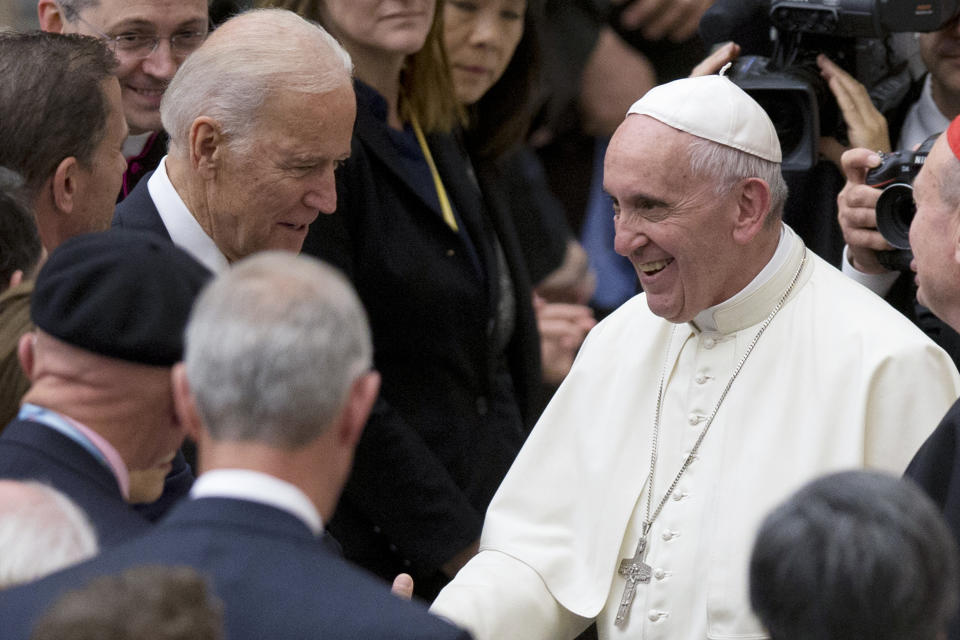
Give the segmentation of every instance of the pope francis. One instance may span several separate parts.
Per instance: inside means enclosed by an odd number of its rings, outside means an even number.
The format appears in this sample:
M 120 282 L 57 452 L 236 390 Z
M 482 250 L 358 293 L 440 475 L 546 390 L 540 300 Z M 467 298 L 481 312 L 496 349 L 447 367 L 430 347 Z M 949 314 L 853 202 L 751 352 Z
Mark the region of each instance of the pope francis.
M 605 162 L 605 189 L 613 200 L 616 251 L 632 261 L 644 290 L 591 331 L 573 368 L 532 433 L 488 509 L 479 552 L 434 602 L 433 611 L 469 628 L 479 640 L 574 638 L 595 619 L 600 637 L 687 640 L 768 638 L 750 611 L 747 590 L 748 559 L 757 525 L 773 506 L 811 478 L 833 470 L 868 467 L 899 473 L 960 392 L 960 377 L 947 355 L 876 295 L 849 280 L 805 248 L 799 237 L 779 220 L 787 193 L 780 172 L 781 151 L 773 124 L 759 105 L 724 76 L 678 80 L 653 89 L 634 105 L 610 142 Z

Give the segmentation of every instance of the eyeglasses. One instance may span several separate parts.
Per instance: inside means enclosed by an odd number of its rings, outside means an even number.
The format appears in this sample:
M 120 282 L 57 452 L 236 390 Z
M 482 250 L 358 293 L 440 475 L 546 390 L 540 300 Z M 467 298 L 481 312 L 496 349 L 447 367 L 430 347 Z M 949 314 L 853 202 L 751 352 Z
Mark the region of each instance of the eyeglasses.
M 143 59 L 148 57 L 156 51 L 161 41 L 166 40 L 169 44 L 172 56 L 180 59 L 184 58 L 197 49 L 205 40 L 207 36 L 207 31 L 185 31 L 176 33 L 168 37 L 163 37 L 153 34 L 126 33 L 115 36 L 107 35 L 77 14 L 76 18 L 94 32 L 107 43 L 116 56 L 131 59 Z

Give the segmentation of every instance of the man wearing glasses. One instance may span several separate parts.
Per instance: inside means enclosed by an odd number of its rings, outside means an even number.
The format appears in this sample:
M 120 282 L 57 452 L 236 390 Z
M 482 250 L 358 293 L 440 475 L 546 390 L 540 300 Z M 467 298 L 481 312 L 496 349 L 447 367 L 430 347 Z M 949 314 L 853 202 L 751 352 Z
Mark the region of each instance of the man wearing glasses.
M 167 138 L 162 129 L 159 108 L 163 93 L 184 59 L 205 40 L 208 30 L 208 5 L 206 0 L 38 0 L 38 15 L 41 28 L 45 31 L 90 35 L 104 40 L 120 61 L 116 73 L 120 83 L 124 112 L 130 132 L 123 149 L 128 165 L 119 199 L 126 197 L 141 177 L 155 168 L 166 151 Z

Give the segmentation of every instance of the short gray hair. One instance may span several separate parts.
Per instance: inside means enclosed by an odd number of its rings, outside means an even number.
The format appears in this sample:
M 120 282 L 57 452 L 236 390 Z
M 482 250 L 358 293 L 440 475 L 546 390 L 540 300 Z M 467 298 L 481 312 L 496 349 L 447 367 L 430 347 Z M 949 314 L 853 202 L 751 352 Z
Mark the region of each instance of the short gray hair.
M 748 178 L 758 178 L 763 180 L 769 185 L 771 197 L 770 209 L 766 221 L 768 227 L 780 220 L 788 194 L 788 188 L 782 174 L 780 163 L 772 162 L 746 152 L 699 137 L 693 136 L 688 148 L 690 167 L 694 175 L 709 177 L 716 182 L 716 195 L 721 196 L 726 195 L 736 182 Z
M 4 495 L 0 503 L 0 561 L 0 589 L 32 581 L 93 556 L 98 550 L 96 534 L 85 513 L 67 497 L 57 490 L 39 482 L 6 480 L 2 482 Z
M 99 5 L 99 0 L 57 0 L 57 4 L 60 6 L 64 18 L 69 22 L 75 22 L 79 17 L 80 12 L 91 7 L 95 7 Z
M 198 117 L 207 116 L 217 121 L 231 146 L 236 149 L 247 149 L 257 124 L 259 112 L 270 96 L 281 90 L 320 95 L 351 83 L 352 63 L 347 51 L 318 24 L 306 20 L 292 12 L 280 9 L 256 9 L 233 17 L 212 33 L 206 42 L 186 59 L 165 91 L 160 108 L 162 122 L 170 137 L 171 151 L 182 153 L 186 151 L 191 125 Z
M 197 404 L 199 415 L 213 439 L 228 441 L 255 441 L 286 449 L 297 449 L 319 436 L 340 412 L 353 382 L 372 366 L 372 347 L 367 317 L 353 288 L 337 270 L 314 259 L 282 252 L 263 252 L 242 261 L 211 283 L 198 299 L 186 331 L 185 370 Z

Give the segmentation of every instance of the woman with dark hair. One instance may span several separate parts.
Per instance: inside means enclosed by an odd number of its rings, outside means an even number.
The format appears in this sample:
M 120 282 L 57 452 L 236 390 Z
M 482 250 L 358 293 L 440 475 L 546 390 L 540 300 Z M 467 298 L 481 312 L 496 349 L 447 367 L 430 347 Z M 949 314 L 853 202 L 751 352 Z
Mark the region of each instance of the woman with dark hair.
M 523 442 L 534 416 L 534 396 L 540 381 L 539 346 L 528 278 L 508 212 L 484 198 L 454 131 L 463 116 L 453 91 L 442 45 L 442 7 L 434 0 L 273 0 L 270 4 L 291 9 L 319 22 L 341 41 L 354 60 L 358 109 L 351 156 L 337 172 L 338 211 L 313 223 L 303 250 L 337 265 L 351 277 L 369 314 L 375 347 L 375 366 L 383 374 L 381 396 L 358 447 L 354 469 L 330 528 L 350 559 L 388 579 L 403 571 L 413 575 L 418 596 L 430 599 L 476 550 L 485 509 Z

